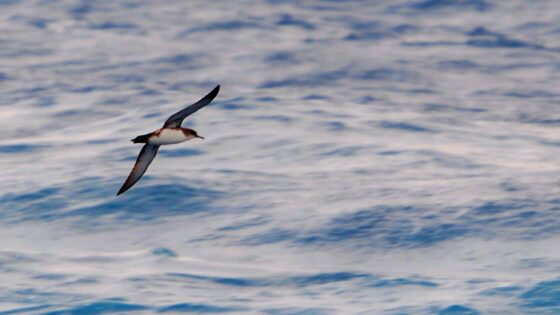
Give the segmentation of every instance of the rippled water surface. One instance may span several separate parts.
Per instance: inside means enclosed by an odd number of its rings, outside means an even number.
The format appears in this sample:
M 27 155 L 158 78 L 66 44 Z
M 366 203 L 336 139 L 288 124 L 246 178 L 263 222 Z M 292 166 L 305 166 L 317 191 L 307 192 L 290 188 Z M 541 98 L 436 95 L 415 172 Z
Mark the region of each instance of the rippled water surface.
M 560 314 L 560 113 L 560 1 L 423 0 L 367 1 L 142 1 L 0 0 L 0 314 L 151 314 L 158 313 L 305 314 L 425 314 L 448 315 L 497 314 Z M 128 140 L 160 127 L 169 114 L 207 94 L 217 83 L 223 86 L 217 100 L 184 123 L 206 138 L 163 148 L 145 176 L 133 189 L 118 198 L 114 196 L 133 164 L 140 147 Z

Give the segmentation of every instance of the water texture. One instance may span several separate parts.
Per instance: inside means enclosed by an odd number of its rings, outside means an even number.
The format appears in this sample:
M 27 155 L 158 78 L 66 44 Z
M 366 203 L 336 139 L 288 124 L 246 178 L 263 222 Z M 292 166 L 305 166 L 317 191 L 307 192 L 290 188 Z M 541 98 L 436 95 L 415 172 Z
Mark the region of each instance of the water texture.
M 477 314 L 560 314 L 560 115 L 557 108 L 560 97 L 560 1 L 435 0 L 355 1 L 210 1 L 0 0 L 0 314 L 64 315 L 127 314 L 392 314 L 472 315 Z M 223 87 L 216 101 L 184 123 L 206 138 L 163 148 L 145 176 L 132 190 L 117 198 L 115 194 L 129 172 L 140 148 L 129 140 L 160 127 L 170 114 L 202 97 L 218 83 Z

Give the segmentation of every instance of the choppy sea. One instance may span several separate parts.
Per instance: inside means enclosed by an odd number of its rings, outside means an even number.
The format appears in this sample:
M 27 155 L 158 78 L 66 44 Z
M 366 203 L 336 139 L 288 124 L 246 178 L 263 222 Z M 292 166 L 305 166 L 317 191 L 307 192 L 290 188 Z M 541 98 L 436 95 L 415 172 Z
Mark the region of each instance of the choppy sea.
M 375 314 L 405 315 L 560 314 L 560 1 L 490 0 L 266 1 L 0 0 L 0 314 L 60 315 L 221 313 L 286 315 Z M 130 171 L 140 148 L 129 139 L 159 128 L 170 114 L 202 97 L 218 83 L 223 87 L 216 100 L 184 123 L 206 138 L 163 148 L 143 179 L 123 196 L 114 195 Z

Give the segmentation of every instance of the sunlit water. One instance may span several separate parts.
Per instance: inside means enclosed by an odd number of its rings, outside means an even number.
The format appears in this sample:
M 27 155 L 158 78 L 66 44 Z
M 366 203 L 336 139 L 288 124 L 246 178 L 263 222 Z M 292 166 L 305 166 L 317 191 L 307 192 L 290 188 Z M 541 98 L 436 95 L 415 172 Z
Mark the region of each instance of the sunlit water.
M 32 1 L 0 0 L 0 314 L 142 314 L 165 313 L 299 314 L 560 314 L 560 113 L 560 1 L 421 0 L 375 1 Z M 159 127 L 169 115 L 203 96 L 217 84 L 223 85 L 217 100 L 185 123 L 207 139 L 162 148 L 144 179 L 118 199 L 115 194 L 132 167 L 140 147 L 129 140 Z

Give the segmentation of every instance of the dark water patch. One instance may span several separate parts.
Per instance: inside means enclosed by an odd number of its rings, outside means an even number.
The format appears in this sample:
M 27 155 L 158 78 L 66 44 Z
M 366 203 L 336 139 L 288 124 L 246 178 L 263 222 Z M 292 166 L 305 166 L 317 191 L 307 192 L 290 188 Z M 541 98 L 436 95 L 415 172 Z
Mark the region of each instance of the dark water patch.
M 203 304 L 182 303 L 160 308 L 157 311 L 160 313 L 172 312 L 189 313 L 218 313 L 237 312 L 247 310 L 246 308 L 236 307 L 228 307 L 218 306 Z
M 17 0 L 0 0 L 0 5 L 4 6 L 8 6 L 16 4 L 21 1 Z
M 515 210 L 531 207 L 537 206 L 536 202 L 532 200 L 513 200 L 505 202 L 496 202 L 494 201 L 486 202 L 478 206 L 469 211 L 474 215 L 493 215 Z
M 446 223 L 442 224 L 437 224 L 421 228 L 419 231 L 408 235 L 404 235 L 404 237 L 396 237 L 392 239 L 399 245 L 424 246 L 429 246 L 441 242 L 458 238 L 467 234 L 469 230 L 466 226 L 459 224 Z
M 56 97 L 52 96 L 41 96 L 36 99 L 35 104 L 37 106 L 44 107 L 48 107 L 52 106 L 56 104 Z
M 230 102 L 234 103 L 241 102 L 245 101 L 246 98 L 242 96 L 238 96 L 240 97 L 237 97 L 225 100 L 221 100 L 221 102 Z
M 462 45 L 464 44 L 460 42 L 448 41 L 408 41 L 401 43 L 402 46 L 415 47 L 435 47 L 444 46 L 442 47 L 451 46 L 457 46 Z
M 377 233 L 387 232 L 385 226 L 388 222 L 385 218 L 385 213 L 381 211 L 365 210 L 360 211 L 354 212 L 337 216 L 327 223 L 326 227 L 313 232 L 306 236 L 298 238 L 298 242 L 305 244 L 346 241 L 359 238 L 370 237 Z
M 141 83 L 145 82 L 146 78 L 147 77 L 139 75 L 131 74 L 113 74 L 105 76 L 105 79 L 111 82 L 120 83 Z
M 93 1 L 84 0 L 80 0 L 78 5 L 77 5 L 73 7 L 68 10 L 68 14 L 74 19 L 77 20 L 81 20 L 87 15 L 92 12 L 93 12 L 94 9 L 92 5 Z
M 270 219 L 262 217 L 258 217 L 260 218 L 257 218 L 241 222 L 228 225 L 225 226 L 218 229 L 218 231 L 235 231 L 253 227 L 258 226 L 260 226 L 270 222 Z
M 290 283 L 299 287 L 304 287 L 312 285 L 318 285 L 348 281 L 361 278 L 371 278 L 371 275 L 367 274 L 354 273 L 350 272 L 337 272 L 333 273 L 322 273 L 314 275 L 288 278 L 286 282 Z
M 84 143 L 95 145 L 99 145 L 104 144 L 113 143 L 117 141 L 116 139 L 96 139 L 92 140 L 89 140 Z
M 55 214 L 67 208 L 69 204 L 68 201 L 61 196 L 53 196 L 41 200 L 27 203 L 15 202 L 10 202 L 4 203 L 0 206 L 6 210 L 0 214 L 0 218 L 4 218 L 8 222 L 14 223 L 28 221 L 36 221 L 49 222 L 55 220 L 58 216 Z
M 100 100 L 97 104 L 101 105 L 114 106 L 121 106 L 119 105 L 127 104 L 130 100 L 130 98 L 120 97 L 122 98 L 113 98 L 105 99 L 101 101 Z M 146 118 L 145 115 L 142 117 Z
M 254 106 L 246 104 L 241 104 L 233 102 L 218 102 L 220 101 L 214 103 L 213 106 L 223 110 L 233 111 L 240 110 L 249 110 L 254 108 Z
M 92 24 L 88 27 L 93 30 L 127 30 L 138 29 L 138 26 L 134 24 L 122 22 L 111 21 L 108 21 L 99 23 Z
M 360 279 L 370 280 L 376 278 L 371 275 L 366 273 L 342 272 L 334 272 L 330 273 L 322 273 L 304 276 L 300 276 L 285 278 L 287 279 L 280 280 L 280 284 L 289 285 L 300 287 L 314 286 L 355 280 Z
M 192 243 L 203 242 L 220 240 L 221 239 L 225 239 L 227 235 L 214 233 L 209 233 L 199 237 L 193 238 L 187 241 L 187 242 Z
M 39 260 L 30 256 L 21 253 L 15 252 L 0 252 L 0 266 L 3 266 L 11 264 L 17 264 L 33 262 L 38 262 Z
M 376 68 L 378 69 L 373 69 L 365 71 L 357 76 L 356 78 L 361 80 L 376 81 L 387 81 L 402 82 L 407 81 L 416 77 L 416 75 L 407 71 L 394 69 L 390 68 Z
M 378 123 L 378 126 L 385 129 L 393 129 L 410 132 L 435 132 L 434 130 L 424 127 L 409 123 L 403 122 L 386 121 L 382 121 Z
M 160 248 L 156 248 L 151 251 L 152 255 L 157 256 L 161 256 L 173 258 L 178 256 L 175 252 L 167 248 L 163 247 L 158 247 Z
M 338 132 L 343 131 L 347 129 L 346 125 L 342 122 L 338 121 L 330 121 L 326 122 L 322 122 L 321 125 L 325 127 L 330 131 L 334 132 Z
M 479 315 L 483 314 L 481 313 L 475 309 L 466 306 L 455 304 L 457 305 L 452 305 L 440 310 L 435 314 L 439 315 Z
M 163 94 L 159 91 L 154 89 L 147 88 L 143 88 L 140 93 L 140 95 L 149 96 L 153 96 L 160 95 Z
M 355 100 L 356 103 L 361 104 L 370 104 L 379 100 L 379 99 L 370 95 L 365 95 L 361 97 L 360 97 Z
M 20 48 L 16 50 L 11 51 L 11 50 L 0 51 L 0 57 L 10 58 L 14 59 L 18 58 L 31 57 L 43 57 L 52 55 L 56 52 L 54 50 L 45 48 L 27 47 L 23 48 Z
M 519 31 L 534 30 L 546 29 L 550 27 L 551 26 L 549 23 L 541 22 L 527 22 L 515 27 L 515 29 Z
M 160 156 L 167 157 L 182 157 L 195 156 L 199 156 L 205 154 L 205 152 L 197 149 L 190 149 L 184 148 L 182 149 L 171 149 L 163 150 L 159 151 Z
M 33 276 L 33 279 L 41 280 L 58 281 L 63 280 L 67 278 L 67 275 L 60 274 L 42 273 L 44 274 L 40 274 Z
M 206 24 L 188 29 L 178 33 L 177 37 L 182 38 L 194 33 L 205 32 L 211 32 L 224 31 L 222 32 L 237 31 L 251 29 L 261 29 L 265 28 L 264 25 L 254 21 L 240 20 L 233 20 L 231 21 L 226 21 Z
M 329 100 L 330 98 L 326 96 L 317 94 L 311 94 L 304 97 L 302 98 L 305 100 Z
M 295 120 L 291 117 L 283 115 L 261 115 L 263 116 L 258 116 L 254 117 L 254 119 L 261 120 L 269 120 L 276 121 L 284 123 L 290 123 L 294 121 Z
M 233 111 L 240 110 L 248 110 L 253 109 L 256 107 L 254 105 L 246 104 L 248 103 L 243 103 L 243 98 L 239 98 L 235 99 L 222 101 L 216 101 L 212 103 L 212 107 L 218 108 L 224 110 L 229 110 Z
M 521 48 L 544 49 L 545 47 L 541 45 L 527 42 L 520 40 L 514 39 L 502 34 L 495 32 L 489 30 L 483 27 L 478 27 L 466 33 L 467 37 L 468 36 L 473 38 L 468 40 L 464 43 L 469 46 L 481 48 Z
M 299 62 L 294 53 L 286 51 L 277 51 L 279 52 L 274 52 L 265 56 L 263 60 L 266 63 L 273 64 L 286 65 L 295 64 L 299 63 Z
M 505 37 L 497 37 L 499 38 L 487 39 L 477 39 L 467 40 L 465 43 L 466 45 L 479 48 L 525 48 L 540 49 L 544 49 L 545 47 L 541 45 L 529 43 L 521 40 L 513 39 Z
M 280 278 L 236 278 L 214 277 L 196 275 L 192 274 L 178 273 L 170 273 L 169 276 L 210 282 L 221 285 L 237 287 L 265 287 L 272 286 L 276 287 L 281 286 L 288 286 L 301 288 L 355 280 L 358 279 L 372 280 L 376 278 L 371 275 L 365 273 L 343 272 L 334 272 L 330 273 L 321 273 L 308 275 L 284 277 Z
M 408 24 L 403 24 L 392 27 L 379 27 L 374 24 L 370 26 L 359 28 L 355 31 L 350 33 L 344 37 L 344 40 L 351 41 L 375 41 L 388 38 L 393 38 L 398 37 L 402 35 L 411 33 L 418 32 L 419 28 L 416 26 Z
M 503 219 L 499 222 L 498 226 L 504 227 L 515 226 L 522 226 L 527 223 L 531 221 L 529 220 L 536 219 L 538 216 L 538 212 L 534 211 L 522 211 L 524 212 L 519 212 L 515 214 Z
M 466 225 L 455 223 L 434 224 L 435 219 L 424 222 L 414 223 L 408 218 L 410 213 L 422 212 L 422 210 L 411 207 L 396 207 L 378 206 L 368 210 L 361 210 L 337 216 L 329 221 L 322 227 L 306 232 L 293 231 L 288 239 L 302 245 L 316 245 L 323 246 L 343 242 L 365 247 L 402 247 L 407 248 L 431 246 L 435 244 L 468 235 L 471 231 Z
M 50 307 L 52 306 L 47 304 L 45 305 L 41 305 L 29 307 L 26 307 L 15 309 L 4 311 L 0 311 L 0 315 L 4 315 L 21 314 L 31 314 L 31 312 L 33 312 L 45 309 Z
M 262 245 L 276 243 L 288 240 L 293 239 L 294 235 L 294 231 L 286 229 L 281 229 L 277 228 L 272 230 L 252 235 L 244 239 L 239 243 L 242 245 Z
M 227 286 L 240 287 L 256 287 L 271 286 L 274 282 L 271 280 L 260 278 L 237 278 L 215 277 L 203 276 L 191 274 L 181 273 L 170 273 L 169 276 L 174 277 L 185 278 L 189 279 L 205 281 Z
M 517 295 L 524 288 L 517 286 L 504 286 L 502 287 L 498 287 L 485 290 L 479 293 L 480 295 L 485 296 L 498 296 L 511 297 Z
M 55 113 L 53 116 L 59 118 L 69 118 L 78 116 L 82 115 L 84 111 L 80 110 L 63 110 Z
M 105 301 L 107 302 L 102 301 L 100 302 L 95 302 L 90 304 L 82 305 L 78 305 L 74 307 L 61 310 L 48 312 L 41 315 L 86 315 L 105 314 L 149 310 L 150 308 L 146 306 L 137 304 L 131 304 L 115 302 Z
M 425 1 L 414 2 L 408 5 L 409 8 L 420 11 L 427 11 L 447 9 L 458 10 L 465 10 L 486 11 L 491 9 L 491 5 L 487 1 L 481 0 L 423 0 Z
M 277 98 L 268 96 L 266 97 L 260 97 L 256 99 L 256 101 L 263 102 L 273 102 L 277 101 Z
M 530 268 L 542 268 L 546 266 L 546 261 L 545 261 L 541 258 L 524 258 L 526 259 L 521 259 L 518 264 L 520 268 L 525 268 L 523 269 Z
M 528 290 L 519 296 L 521 303 L 521 307 L 528 310 L 538 311 L 540 310 L 547 313 L 551 313 L 553 311 L 560 312 L 560 280 L 543 281 L 538 283 L 532 288 Z
M 172 55 L 159 58 L 156 59 L 151 62 L 154 63 L 158 64 L 156 63 L 170 64 L 175 66 L 198 65 L 199 59 L 199 55 L 195 54 L 175 54 L 177 55 Z
M 72 88 L 68 89 L 69 92 L 81 94 L 86 94 L 91 93 L 97 91 L 105 90 L 109 90 L 113 88 L 110 86 L 104 85 L 106 86 L 96 85 L 87 85 L 82 87 L 76 88 Z
M 549 118 L 530 116 L 526 114 L 520 114 L 517 119 L 522 123 L 528 124 L 543 125 L 549 125 L 556 126 L 560 125 L 560 118 Z
M 121 196 L 117 198 L 109 198 L 105 201 L 93 206 L 76 209 L 65 214 L 65 216 L 79 216 L 92 217 L 96 218 L 108 215 L 115 215 L 117 221 L 144 220 L 151 220 L 167 216 L 187 215 L 204 211 L 213 212 L 221 209 L 213 206 L 213 202 L 221 198 L 224 194 L 218 191 L 184 185 L 178 183 L 170 184 L 149 185 L 149 178 L 143 178 L 144 183 L 140 182 L 137 186 Z M 174 198 L 169 198 L 169 196 L 174 196 Z M 115 193 L 118 187 L 115 187 Z
M 313 30 L 316 28 L 314 24 L 306 21 L 305 20 L 296 18 L 289 14 L 283 14 L 276 23 L 277 26 L 292 26 L 300 28 L 306 30 Z
M 384 151 L 378 152 L 379 155 L 392 156 L 399 155 L 407 151 L 388 150 L 386 150 Z
M 18 89 L 14 91 L 15 94 L 19 94 L 24 95 L 27 97 L 32 97 L 30 96 L 38 97 L 43 96 L 52 87 L 48 86 L 34 86 L 36 87 L 28 88 Z
M 55 195 L 59 193 L 61 189 L 57 187 L 52 187 L 48 188 L 44 188 L 37 191 L 31 193 L 15 194 L 7 194 L 0 197 L 0 203 L 14 202 L 23 203 L 27 203 L 44 199 Z
M 321 152 L 321 156 L 326 157 L 345 157 L 354 156 L 358 154 L 361 151 L 365 149 L 364 147 L 356 146 L 349 146 L 347 147 L 339 148 L 322 153 Z
M 162 115 L 161 113 L 157 112 L 153 113 L 151 113 L 143 115 L 142 118 L 150 119 L 152 118 L 161 117 Z
M 45 29 L 45 27 L 53 20 L 48 20 L 40 18 L 29 17 L 18 15 L 14 16 L 13 16 L 9 19 L 12 21 L 25 23 L 26 25 L 40 29 Z
M 83 299 L 85 296 L 76 294 L 68 293 L 61 293 L 54 290 L 57 288 L 49 288 L 48 291 L 42 291 L 37 289 L 31 288 L 26 288 L 13 291 L 9 291 L 3 290 L 4 292 L 0 298 L 0 302 L 14 302 L 18 304 L 39 305 L 44 304 L 44 305 L 52 303 L 54 301 L 66 301 L 74 299 Z
M 557 221 L 553 214 L 556 210 L 557 206 L 551 201 L 528 199 L 513 199 L 504 201 L 491 201 L 476 205 L 464 212 L 458 217 L 456 222 L 461 224 L 466 227 L 474 233 L 480 235 L 484 234 L 498 236 L 506 236 L 510 238 L 530 240 L 549 235 L 556 235 L 560 230 L 558 226 Z
M 527 91 L 521 92 L 519 91 L 515 91 L 504 93 L 505 96 L 519 98 L 554 98 L 560 96 L 560 94 L 548 91 L 540 90 L 534 90 L 532 91 Z M 525 116 L 520 114 L 521 118 Z
M 449 60 L 439 61 L 438 63 L 438 67 L 445 70 L 465 70 L 476 69 L 480 67 L 478 64 L 472 61 L 463 59 L 461 60 Z
M 417 89 L 403 90 L 406 92 L 413 94 L 434 94 L 436 93 L 434 90 L 425 88 L 415 88 Z
M 425 103 L 427 104 L 422 104 L 422 110 L 426 112 L 447 112 L 452 111 L 456 112 L 477 113 L 487 112 L 487 110 L 481 108 L 469 107 L 471 108 L 463 107 L 455 107 L 447 105 L 442 104 L 430 103 Z
M 440 286 L 436 283 L 431 281 L 423 280 L 419 280 L 403 278 L 398 278 L 396 279 L 381 279 L 374 282 L 371 286 L 374 287 L 389 287 L 412 286 L 417 286 L 431 288 Z
M 31 153 L 43 148 L 44 146 L 39 145 L 23 144 L 16 144 L 12 145 L 0 145 L 0 154 L 12 154 L 27 153 Z
M 470 36 L 493 36 L 498 37 L 503 36 L 502 34 L 495 32 L 489 30 L 484 27 L 477 27 L 465 33 L 465 35 Z
M 327 85 L 334 83 L 342 79 L 348 75 L 348 71 L 344 69 L 339 69 L 339 70 L 324 72 L 312 73 L 312 74 L 295 77 L 274 81 L 267 81 L 259 86 L 259 88 L 271 88 L 294 87 L 315 87 Z
M 269 308 L 261 310 L 264 314 L 277 315 L 323 315 L 336 314 L 335 310 L 331 310 L 322 308 L 308 308 L 286 307 L 281 308 Z
M 520 191 L 523 190 L 522 188 L 515 184 L 510 182 L 503 182 L 498 185 L 505 191 L 510 192 Z
M 65 282 L 63 285 L 69 286 L 76 285 L 86 285 L 97 284 L 100 282 L 96 279 L 91 277 L 84 277 Z
M 475 285 L 489 283 L 493 283 L 495 282 L 491 279 L 487 278 L 471 278 L 464 282 L 470 285 Z

